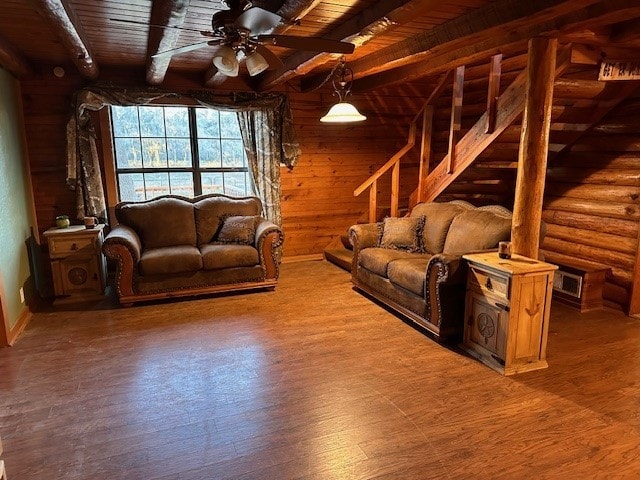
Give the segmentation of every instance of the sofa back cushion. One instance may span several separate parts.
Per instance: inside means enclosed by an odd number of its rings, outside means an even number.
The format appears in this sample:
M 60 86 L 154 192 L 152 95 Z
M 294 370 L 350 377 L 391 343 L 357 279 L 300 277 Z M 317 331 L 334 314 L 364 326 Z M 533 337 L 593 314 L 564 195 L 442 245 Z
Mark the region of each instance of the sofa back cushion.
M 469 210 L 460 214 L 454 218 L 449 229 L 442 253 L 460 254 L 496 248 L 499 241 L 509 241 L 511 234 L 511 228 L 512 216 L 511 212 L 501 206 L 489 206 Z
M 195 226 L 197 237 L 197 245 L 201 245 L 209 243 L 214 240 L 226 217 L 237 216 L 260 216 L 262 212 L 262 204 L 259 198 L 253 197 L 234 198 L 221 195 L 217 195 L 201 199 L 194 203 L 195 213 Z
M 430 202 L 417 204 L 412 210 L 409 216 L 413 217 L 425 215 L 425 222 L 423 230 L 423 248 L 425 252 L 432 254 L 442 253 L 449 228 L 454 218 L 461 213 L 473 208 L 473 206 L 465 202 L 458 201 L 442 203 Z
M 196 246 L 196 232 L 194 218 L 194 209 L 192 204 L 189 200 L 175 197 L 161 197 L 143 202 L 125 202 L 118 205 L 115 211 L 118 222 L 134 229 L 139 236 L 142 243 L 143 249 L 158 248 L 179 245 L 187 245 Z

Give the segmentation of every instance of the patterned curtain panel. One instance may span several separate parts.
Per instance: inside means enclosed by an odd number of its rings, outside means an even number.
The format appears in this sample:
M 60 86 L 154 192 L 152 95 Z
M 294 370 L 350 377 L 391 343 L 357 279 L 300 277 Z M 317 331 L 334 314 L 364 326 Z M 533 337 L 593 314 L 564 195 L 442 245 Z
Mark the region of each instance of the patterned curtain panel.
M 151 89 L 138 89 L 90 87 L 77 92 L 74 97 L 73 114 L 67 125 L 67 183 L 76 193 L 77 219 L 87 216 L 96 216 L 106 221 L 107 211 L 97 149 L 95 132 L 90 113 L 109 105 L 127 106 L 146 105 L 156 100 L 166 98 L 191 98 L 204 106 L 221 110 L 238 112 L 244 144 L 257 193 L 265 206 L 265 217 L 280 226 L 280 164 L 293 168 L 301 152 L 295 135 L 288 97 L 280 94 L 241 94 L 217 95 L 207 91 L 199 91 L 182 94 Z M 251 119 L 245 122 L 244 117 Z
M 242 137 L 256 192 L 263 202 L 265 217 L 276 224 L 281 226 L 280 191 L 280 165 L 293 168 L 300 153 L 299 146 L 293 135 L 293 127 L 289 104 L 286 97 L 279 97 L 271 106 L 264 108 L 241 109 L 237 113 Z

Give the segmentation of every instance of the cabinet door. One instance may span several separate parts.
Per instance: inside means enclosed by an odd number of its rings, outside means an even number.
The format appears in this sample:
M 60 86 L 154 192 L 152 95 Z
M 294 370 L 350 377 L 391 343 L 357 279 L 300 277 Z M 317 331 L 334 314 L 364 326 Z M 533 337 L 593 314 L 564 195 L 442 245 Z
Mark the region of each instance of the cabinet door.
M 480 292 L 470 291 L 467 298 L 467 328 L 465 328 L 465 342 L 469 346 L 477 350 L 477 347 L 487 351 L 504 361 L 505 357 L 506 331 L 508 324 L 508 314 L 506 305 Z
M 55 262 L 59 271 L 59 277 L 62 283 L 62 290 L 64 295 L 69 295 L 79 292 L 94 292 L 102 295 L 102 285 L 98 258 L 94 256 L 92 257 L 75 257 L 69 258 Z

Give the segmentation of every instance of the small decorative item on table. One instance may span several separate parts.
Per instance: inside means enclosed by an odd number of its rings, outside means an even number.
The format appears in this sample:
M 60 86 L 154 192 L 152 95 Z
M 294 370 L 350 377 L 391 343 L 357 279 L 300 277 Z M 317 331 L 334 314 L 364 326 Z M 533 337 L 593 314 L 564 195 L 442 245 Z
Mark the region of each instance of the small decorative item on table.
M 510 259 L 511 257 L 511 242 L 505 241 L 500 241 L 498 245 L 498 254 L 501 259 Z
M 58 215 L 55 219 L 56 226 L 59 228 L 66 228 L 70 226 L 70 220 L 68 216 L 69 215 Z
M 98 224 L 98 218 L 94 216 L 85 216 L 84 219 L 84 224 L 86 229 L 90 229 L 95 228 Z

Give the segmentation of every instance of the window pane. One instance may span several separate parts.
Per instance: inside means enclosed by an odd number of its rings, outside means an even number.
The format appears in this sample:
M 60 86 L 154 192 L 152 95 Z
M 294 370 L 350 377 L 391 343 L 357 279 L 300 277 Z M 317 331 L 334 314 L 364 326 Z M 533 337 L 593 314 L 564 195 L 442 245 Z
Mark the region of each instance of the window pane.
M 134 173 L 136 174 L 119 174 L 118 179 L 120 194 L 120 201 L 140 201 L 145 199 L 144 194 L 144 183 L 142 174 Z
M 193 176 L 191 173 L 183 172 L 177 172 L 175 173 L 170 173 L 170 186 L 171 194 L 184 196 L 189 197 L 194 197 Z
M 192 167 L 192 160 L 190 143 L 189 139 L 181 139 L 167 138 L 167 150 L 169 167 Z
M 210 168 L 221 167 L 220 141 L 216 139 L 217 140 L 198 140 L 198 147 L 200 162 L 200 166 L 204 168 Z
M 198 108 L 196 111 L 196 119 L 198 138 L 219 138 L 220 134 L 219 123 L 219 115 L 218 111 L 210 109 Z
M 164 107 L 166 127 L 166 135 L 169 137 L 190 137 L 189 130 L 188 108 L 184 107 Z
M 163 172 L 159 173 L 144 173 L 145 189 L 145 196 L 147 200 L 162 195 L 166 195 L 170 193 L 169 176 L 167 172 Z
M 245 166 L 243 145 L 241 140 L 221 140 L 222 156 L 222 166 L 226 168 L 241 167 Z
M 138 111 L 136 107 L 128 107 L 112 106 L 111 108 L 113 127 L 113 131 L 114 137 L 135 137 L 139 136 L 138 119 Z
M 114 140 L 116 161 L 117 168 L 142 168 L 142 158 L 140 142 L 138 138 L 117 138 Z
M 141 136 L 156 137 L 164 137 L 165 135 L 164 121 L 163 108 L 159 107 L 139 107 L 140 126 Z
M 248 192 L 247 191 L 246 176 L 245 172 L 224 172 L 224 193 L 231 196 L 246 196 Z
M 166 168 L 167 164 L 167 158 L 166 147 L 164 138 L 156 139 L 158 138 L 144 138 L 140 141 L 142 142 L 143 160 L 143 164 L 144 168 Z
M 221 138 L 241 139 L 241 136 L 237 118 L 237 114 L 234 112 L 224 112 L 220 111 L 220 122 Z
M 217 193 L 224 193 L 224 189 L 223 182 L 222 173 L 201 173 L 202 194 Z

